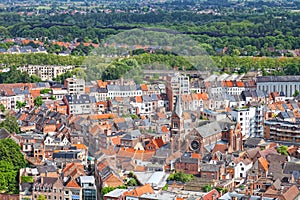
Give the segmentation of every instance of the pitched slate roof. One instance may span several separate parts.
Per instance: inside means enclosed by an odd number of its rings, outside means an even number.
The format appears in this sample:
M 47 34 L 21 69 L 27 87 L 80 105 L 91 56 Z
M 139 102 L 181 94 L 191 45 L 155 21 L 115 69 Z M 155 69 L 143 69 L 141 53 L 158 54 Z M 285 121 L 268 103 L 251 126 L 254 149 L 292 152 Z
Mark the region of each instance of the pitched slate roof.
M 257 77 L 257 81 L 258 83 L 263 82 L 300 82 L 300 76 L 259 76 L 261 77 Z
M 204 125 L 197 128 L 196 129 L 203 138 L 207 138 L 208 137 L 216 134 L 221 132 L 222 130 L 221 126 L 220 125 L 217 121 L 215 121 Z
M 0 129 L 0 139 L 4 139 L 8 137 L 9 137 L 10 134 L 4 127 Z

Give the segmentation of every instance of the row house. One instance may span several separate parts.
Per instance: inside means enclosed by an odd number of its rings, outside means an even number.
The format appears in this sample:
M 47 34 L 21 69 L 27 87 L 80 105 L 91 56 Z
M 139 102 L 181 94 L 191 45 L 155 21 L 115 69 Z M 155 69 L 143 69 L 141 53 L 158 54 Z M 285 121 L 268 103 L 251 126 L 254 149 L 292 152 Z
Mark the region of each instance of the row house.
M 97 188 L 95 182 L 94 176 L 88 176 L 82 175 L 77 178 L 73 178 L 73 176 L 66 177 L 65 180 L 58 177 L 39 177 L 32 183 L 24 183 L 20 184 L 20 198 L 25 199 L 36 200 L 40 198 L 40 196 L 44 196 L 50 200 L 65 200 L 69 199 L 84 200 L 97 200 Z
M 200 166 L 200 177 L 204 180 L 219 180 L 223 178 L 220 176 L 224 173 L 225 169 L 223 164 L 208 164 L 202 163 Z
M 63 183 L 61 179 L 56 177 L 57 178 L 51 177 L 41 177 L 34 181 L 32 188 L 32 200 L 36 200 L 38 199 L 40 195 L 44 195 L 47 199 L 52 199 L 63 200 L 64 198 Z
M 68 90 L 63 88 L 52 88 L 51 92 L 50 93 L 51 96 L 55 97 L 55 99 L 60 100 L 62 100 L 64 96 L 68 94 Z
M 234 174 L 232 178 L 237 179 L 241 179 L 241 178 L 245 179 L 247 175 L 247 171 L 252 167 L 252 161 L 248 159 L 237 158 L 237 159 L 232 160 L 228 165 L 229 168 L 233 168 Z
M 0 84 L 0 104 L 4 105 L 6 109 L 12 109 L 16 110 L 17 108 L 17 101 L 24 102 L 26 102 L 26 106 L 27 108 L 33 106 L 33 101 L 35 96 L 33 96 L 33 92 L 37 90 L 38 94 L 41 89 L 51 88 L 50 87 L 49 83 L 39 82 L 41 83 L 25 83 L 5 84 Z
M 26 133 L 23 133 L 18 135 L 22 152 L 24 152 L 28 157 L 34 156 L 34 146 L 38 144 L 42 144 L 44 140 L 44 136 L 42 134 L 38 134 L 30 132 Z
M 149 115 L 154 113 L 158 109 L 163 109 L 165 105 L 164 100 L 160 97 L 162 96 L 155 94 L 151 94 L 153 95 L 148 95 L 138 96 L 131 98 L 131 102 L 130 103 L 135 110 L 136 115 L 137 114 L 144 115 Z
M 187 110 L 194 111 L 203 110 L 208 104 L 208 95 L 205 93 L 198 93 L 194 94 L 187 94 L 181 95 L 181 99 L 182 105 L 183 110 Z
M 67 136 L 66 138 L 65 136 L 60 138 L 58 137 L 55 136 L 57 135 L 50 135 L 50 134 L 46 136 L 44 142 L 45 145 L 48 146 L 69 146 L 71 144 Z
M 88 114 L 92 113 L 96 111 L 96 102 L 95 98 L 90 96 L 86 94 L 82 94 L 78 95 L 68 95 L 64 96 L 64 99 L 63 99 L 66 104 L 68 108 L 68 114 L 75 114 L 79 115 L 84 114 Z
M 253 91 L 249 90 L 247 91 L 243 91 L 241 94 L 242 97 L 246 104 L 253 102 L 259 102 L 265 104 L 269 102 L 269 96 L 266 92 L 259 90 L 255 90 Z
M 226 93 L 230 95 L 240 95 L 244 90 L 245 92 L 245 87 L 243 82 L 241 81 L 232 80 L 232 81 L 230 80 L 228 81 L 223 81 L 222 85 Z
M 222 83 L 219 81 L 208 82 L 204 81 L 204 83 L 203 83 L 206 89 L 207 93 L 214 94 L 212 95 L 217 95 L 222 93 L 224 92 L 224 88 L 222 87 Z
M 174 164 L 175 170 L 176 172 L 181 171 L 185 173 L 192 174 L 196 175 L 199 174 L 200 164 L 200 155 L 195 153 L 185 152 L 181 157 L 176 160 Z
M 140 85 L 118 85 L 108 84 L 107 87 L 107 98 L 108 96 L 111 100 L 112 99 L 116 97 L 131 97 L 140 96 L 143 94 L 142 87 L 141 89 Z
M 105 187 L 116 187 L 124 185 L 124 183 L 122 179 L 109 165 L 108 161 L 104 159 L 98 163 L 97 164 L 95 176 L 96 178 L 96 182 L 101 189 Z

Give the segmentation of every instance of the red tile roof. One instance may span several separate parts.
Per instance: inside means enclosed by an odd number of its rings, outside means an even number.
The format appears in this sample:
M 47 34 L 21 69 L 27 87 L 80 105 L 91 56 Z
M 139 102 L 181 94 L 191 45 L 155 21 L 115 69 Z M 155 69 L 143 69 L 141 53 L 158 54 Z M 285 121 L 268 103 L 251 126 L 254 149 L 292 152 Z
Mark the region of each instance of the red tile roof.
M 225 154 L 228 148 L 226 144 L 217 144 L 214 146 L 214 150 L 213 148 L 212 154 L 216 153 L 218 151 L 224 154 L 224 152 Z
M 143 96 L 136 96 L 136 102 L 138 103 L 142 103 L 143 102 L 142 97 Z
M 80 188 L 80 187 L 76 182 L 75 180 L 71 179 L 66 185 L 65 187 L 74 188 Z
M 265 158 L 261 157 L 258 159 L 258 161 L 261 165 L 263 167 L 264 171 L 268 171 L 269 164 L 267 160 Z
M 153 140 L 153 142 L 157 147 L 158 148 L 162 147 L 164 144 L 164 140 L 163 142 L 162 138 L 157 138 Z
M 131 196 L 140 197 L 141 195 L 149 193 L 150 194 L 154 194 L 154 190 L 152 188 L 150 184 L 146 184 L 146 185 L 139 187 L 138 187 L 133 190 L 124 192 L 124 196 Z

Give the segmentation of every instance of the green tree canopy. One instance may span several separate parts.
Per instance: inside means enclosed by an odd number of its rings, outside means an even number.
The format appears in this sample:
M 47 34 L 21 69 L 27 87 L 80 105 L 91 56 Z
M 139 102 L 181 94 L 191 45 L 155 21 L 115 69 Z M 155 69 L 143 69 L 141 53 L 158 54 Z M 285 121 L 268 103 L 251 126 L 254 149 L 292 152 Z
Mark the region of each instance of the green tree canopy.
M 24 158 L 23 154 L 21 153 L 20 146 L 11 139 L 4 139 L 0 140 L 0 191 L 4 191 L 6 193 L 18 193 L 18 180 L 17 182 L 19 169 L 25 167 L 27 162 Z
M 288 155 L 288 147 L 283 145 L 282 145 L 277 148 L 277 152 L 283 155 L 289 156 Z
M 19 125 L 18 124 L 17 120 L 14 116 L 9 113 L 7 113 L 4 120 L 1 122 L 0 123 L 0 128 L 3 127 L 7 129 L 10 133 L 18 133 L 16 134 L 20 133 Z
M 0 104 L 0 110 L 1 112 L 5 112 L 5 106 L 2 104 Z
M 207 185 L 203 186 L 202 190 L 205 192 L 208 192 L 212 190 L 214 188 L 210 185 Z
M 26 106 L 27 102 L 26 104 L 26 101 L 22 102 L 17 100 L 16 103 L 16 107 L 17 109 L 21 109 L 21 108 Z
M 180 171 L 181 172 L 176 172 L 172 174 L 170 174 L 170 177 L 169 175 L 168 180 L 173 180 L 183 182 L 183 183 L 191 181 L 193 179 L 193 175 L 189 174 L 186 174 Z
M 44 195 L 39 195 L 37 199 L 38 200 L 47 200 L 46 196 Z
M 40 96 L 39 96 L 35 98 L 34 101 L 34 105 L 37 106 L 41 106 L 43 103 L 42 97 Z

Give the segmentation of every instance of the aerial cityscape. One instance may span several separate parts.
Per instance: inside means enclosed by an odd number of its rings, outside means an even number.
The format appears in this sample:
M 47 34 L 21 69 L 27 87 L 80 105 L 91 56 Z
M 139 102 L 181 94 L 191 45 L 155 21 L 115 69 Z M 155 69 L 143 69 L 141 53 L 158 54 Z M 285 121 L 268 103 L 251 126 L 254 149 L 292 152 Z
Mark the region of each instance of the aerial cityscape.
M 0 200 L 233 200 L 300 200 L 300 0 L 159 0 L 153 1 L 131 0 L 0 0 Z

